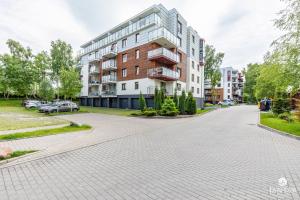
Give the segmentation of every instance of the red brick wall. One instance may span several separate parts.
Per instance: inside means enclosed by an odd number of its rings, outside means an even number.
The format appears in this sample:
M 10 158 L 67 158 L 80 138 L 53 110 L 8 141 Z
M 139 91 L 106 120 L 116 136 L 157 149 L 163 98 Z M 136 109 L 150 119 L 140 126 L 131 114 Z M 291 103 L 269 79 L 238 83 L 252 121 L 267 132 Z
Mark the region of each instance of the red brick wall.
M 118 81 L 129 80 L 145 78 L 147 77 L 147 73 L 148 69 L 154 68 L 154 67 L 163 65 L 171 69 L 175 70 L 175 65 L 170 65 L 162 64 L 156 61 L 152 61 L 148 60 L 148 51 L 155 49 L 160 47 L 161 46 L 155 43 L 148 43 L 143 45 L 121 52 L 117 55 L 117 77 Z M 186 80 L 186 54 L 182 53 L 182 58 L 183 62 L 177 65 L 182 69 L 181 75 L 182 73 L 180 80 L 185 82 Z M 127 77 L 122 77 L 122 71 L 123 67 L 127 69 Z M 135 58 L 135 52 L 136 50 L 140 50 L 140 58 L 138 59 Z M 127 62 L 123 63 L 122 60 L 122 55 L 127 53 Z M 139 75 L 135 75 L 135 66 L 139 66 Z

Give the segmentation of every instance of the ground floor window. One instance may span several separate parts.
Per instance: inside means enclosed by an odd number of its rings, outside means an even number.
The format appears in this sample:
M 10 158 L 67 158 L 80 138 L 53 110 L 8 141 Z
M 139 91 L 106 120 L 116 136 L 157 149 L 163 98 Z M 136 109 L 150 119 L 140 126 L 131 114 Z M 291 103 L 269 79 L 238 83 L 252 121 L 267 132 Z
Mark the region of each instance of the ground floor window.
M 126 83 L 122 83 L 122 90 L 126 90 Z
M 137 82 L 135 82 L 135 90 L 138 90 L 139 88 L 139 83 Z

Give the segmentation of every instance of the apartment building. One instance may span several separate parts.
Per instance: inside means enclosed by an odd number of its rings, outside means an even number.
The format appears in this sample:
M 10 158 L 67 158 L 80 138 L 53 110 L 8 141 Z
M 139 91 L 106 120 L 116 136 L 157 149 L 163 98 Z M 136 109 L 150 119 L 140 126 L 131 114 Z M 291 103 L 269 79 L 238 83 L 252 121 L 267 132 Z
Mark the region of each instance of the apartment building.
M 220 68 L 221 75 L 221 79 L 219 83 L 217 85 L 215 89 L 215 100 L 216 102 L 226 100 L 224 99 L 229 99 L 234 100 L 238 102 L 242 102 L 243 101 L 242 96 L 243 98 L 243 84 L 244 82 L 242 73 L 235 69 L 231 67 Z M 209 80 L 205 80 L 205 101 L 208 102 L 212 102 L 212 94 L 211 85 Z
M 148 107 L 153 107 L 153 99 L 155 88 L 165 89 L 167 95 L 173 95 L 176 88 L 179 96 L 183 90 L 192 92 L 197 101 L 197 106 L 202 106 L 204 101 L 204 71 L 203 67 L 204 41 L 194 29 L 187 25 L 187 21 L 178 13 L 176 9 L 167 10 L 162 4 L 158 5 L 154 5 L 135 16 L 82 45 L 78 55 L 78 66 L 81 70 L 81 79 L 83 84 L 80 100 L 81 105 L 104 107 L 131 108 L 138 109 L 138 97 L 140 92 L 144 95 Z

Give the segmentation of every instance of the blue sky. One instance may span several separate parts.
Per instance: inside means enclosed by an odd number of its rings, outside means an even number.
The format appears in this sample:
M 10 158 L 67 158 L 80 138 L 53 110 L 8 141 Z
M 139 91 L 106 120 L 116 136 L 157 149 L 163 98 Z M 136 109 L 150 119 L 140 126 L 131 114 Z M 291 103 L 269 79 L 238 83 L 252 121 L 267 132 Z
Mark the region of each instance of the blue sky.
M 170 0 L 154 1 L 146 0 L 142 1 L 134 0 L 125 0 L 121 1 L 113 0 L 106 1 L 100 0 L 41 0 L 37 1 L 31 0 L 0 0 L 0 53 L 8 52 L 5 44 L 6 40 L 10 38 L 20 41 L 23 45 L 31 47 L 36 53 L 42 50 L 49 50 L 50 42 L 59 38 L 64 40 L 71 44 L 76 52 L 80 45 L 107 30 L 154 4 L 162 3 L 168 9 L 176 8 L 194 29 L 210 44 L 214 45 L 218 51 L 225 52 L 225 58 L 222 66 L 230 66 L 241 69 L 251 62 L 258 62 L 262 61 L 264 55 L 269 48 L 270 43 L 278 37 L 280 33 L 273 27 L 273 21 L 276 17 L 276 13 L 285 6 L 278 0 L 184 0 Z

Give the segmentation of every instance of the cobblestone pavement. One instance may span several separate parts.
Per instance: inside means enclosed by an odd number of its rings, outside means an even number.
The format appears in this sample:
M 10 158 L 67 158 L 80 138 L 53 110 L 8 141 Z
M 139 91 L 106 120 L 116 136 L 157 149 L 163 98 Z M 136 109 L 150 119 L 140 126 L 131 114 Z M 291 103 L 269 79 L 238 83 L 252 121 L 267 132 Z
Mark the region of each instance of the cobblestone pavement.
M 128 134 L 120 135 L 104 142 L 93 137 L 95 143 L 99 143 L 88 147 L 38 159 L 0 167 L 0 199 L 120 199 L 134 199 L 138 200 L 147 199 L 285 199 L 299 199 L 300 181 L 300 141 L 267 131 L 256 126 L 258 114 L 255 106 L 237 106 L 231 108 L 218 110 L 199 117 L 176 120 L 149 120 L 130 118 L 125 118 L 123 123 L 101 124 L 101 119 L 91 115 L 100 125 L 93 130 L 100 133 L 101 127 L 112 126 L 111 134 L 118 134 L 114 131 L 126 129 Z M 283 177 L 288 180 L 278 184 L 278 179 Z M 91 120 L 88 116 L 81 115 L 82 120 Z M 82 139 L 88 144 L 88 139 Z M 79 116 L 71 116 L 75 118 Z

